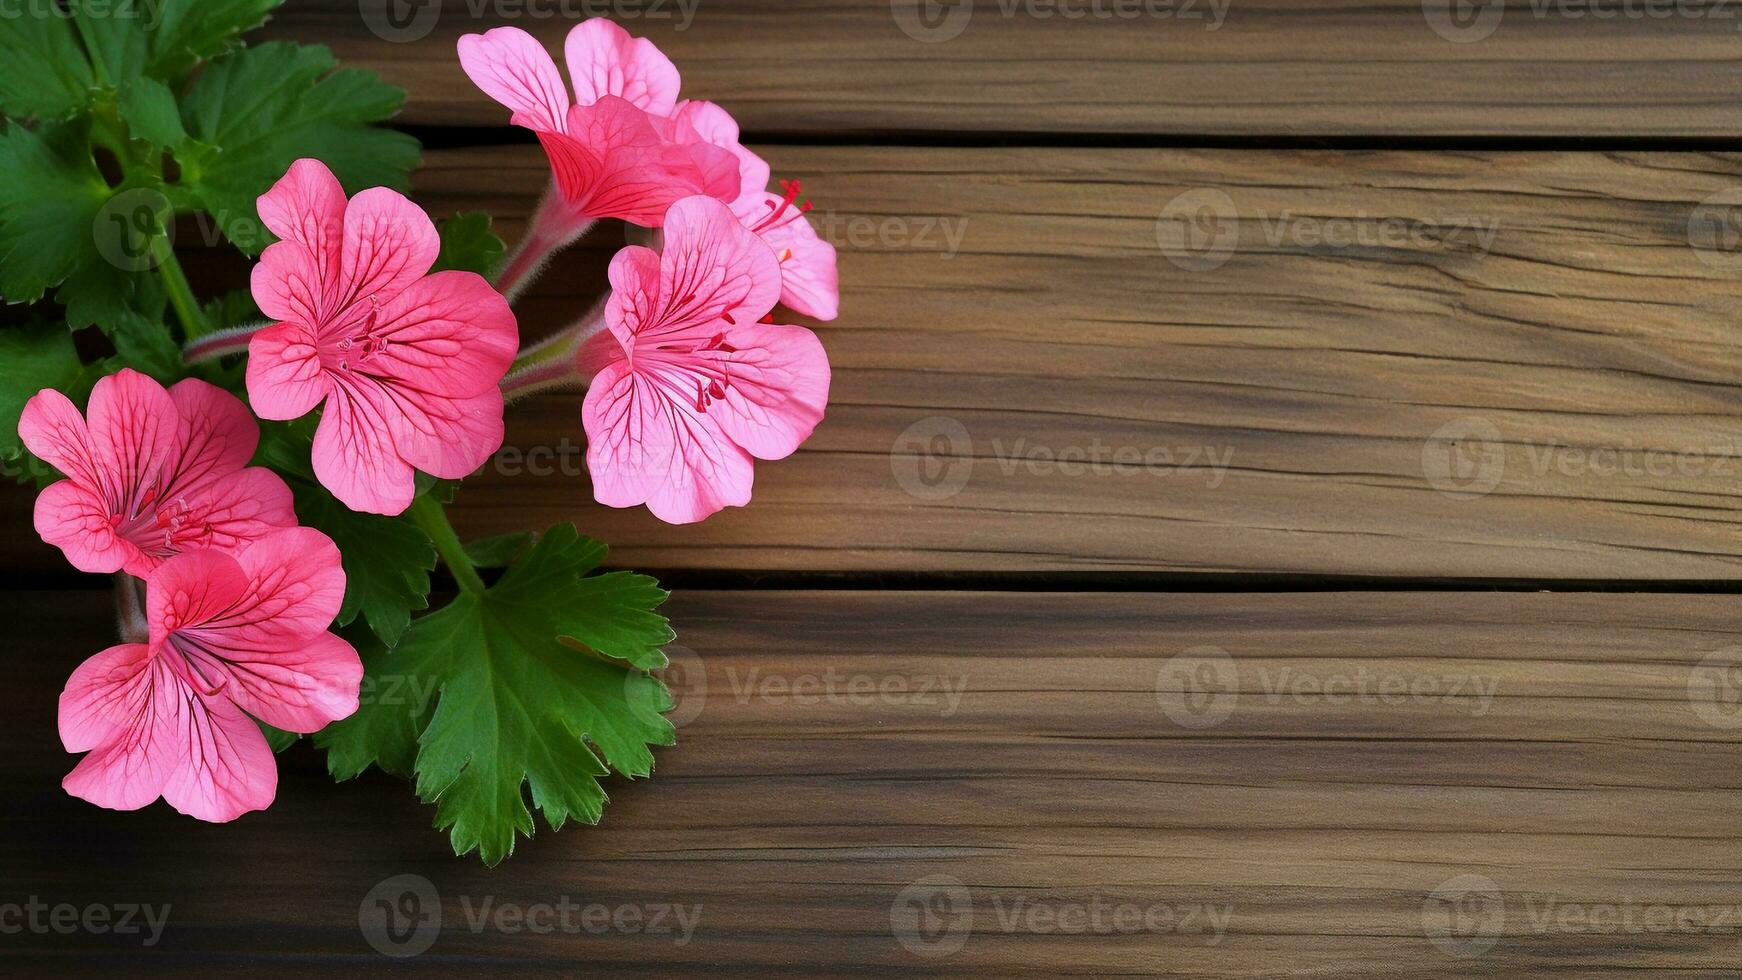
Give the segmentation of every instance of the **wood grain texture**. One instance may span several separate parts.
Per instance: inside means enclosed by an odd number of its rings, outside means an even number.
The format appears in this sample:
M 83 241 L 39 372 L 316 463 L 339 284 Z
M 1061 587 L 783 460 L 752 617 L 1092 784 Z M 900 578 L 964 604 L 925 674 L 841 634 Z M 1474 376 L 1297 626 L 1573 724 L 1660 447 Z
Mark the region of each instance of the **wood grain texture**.
M 653 782 L 615 785 L 603 825 L 539 834 L 495 871 L 450 856 L 406 786 L 380 776 L 334 787 L 306 745 L 285 755 L 279 801 L 268 811 L 219 828 L 183 819 L 159 805 L 139 814 L 108 813 L 63 796 L 56 783 L 70 761 L 53 738 L 54 695 L 76 659 L 108 641 L 102 594 L 5 594 L 0 609 L 36 627 L 15 640 L 1 747 L 0 901 L 170 904 L 169 926 L 152 951 L 122 936 L 7 935 L 7 961 L 27 973 L 104 968 L 372 974 L 385 967 L 359 931 L 358 908 L 375 883 L 403 873 L 425 876 L 442 896 L 444 924 L 433 947 L 403 968 L 442 976 L 513 958 L 517 973 L 676 976 L 1020 975 L 1314 976 L 1631 975 L 1720 976 L 1735 965 L 1735 919 L 1683 929 L 1626 930 L 1589 910 L 1714 917 L 1738 903 L 1739 716 L 1721 678 L 1742 656 L 1728 597 L 1454 593 L 1263 595 L 688 592 L 671 603 L 681 635 L 680 746 L 660 752 Z M 482 907 L 555 905 L 565 896 L 580 906 L 701 906 L 691 939 L 640 930 L 537 934 L 468 925 Z M 900 942 L 909 885 L 948 879 L 966 888 L 966 906 L 931 905 L 968 935 L 955 953 Z M 1502 913 L 1448 936 L 1434 890 L 1470 874 L 1495 883 Z M 1227 917 L 1219 937 L 1203 914 L 1095 935 L 1069 916 L 1099 903 L 1108 924 L 1119 909 L 1212 910 Z M 1457 939 L 1495 941 L 1471 959 Z
M 1742 476 L 1741 252 L 1689 246 L 1700 215 L 1742 216 L 1742 208 L 1703 209 L 1700 202 L 1742 188 L 1738 155 L 1319 151 L 826 148 L 764 146 L 779 173 L 804 177 L 818 226 L 841 247 L 843 317 L 819 329 L 835 370 L 829 416 L 794 458 L 757 465 L 755 505 L 682 528 L 592 503 L 576 394 L 543 397 L 511 408 L 506 448 L 456 499 L 461 529 L 476 536 L 569 520 L 614 546 L 613 564 L 663 570 L 977 572 L 1123 571 L 1570 579 L 1725 579 L 1742 564 L 1735 491 Z M 431 152 L 416 179 L 418 200 L 437 215 L 484 207 L 512 241 L 543 185 L 546 164 L 535 146 Z M 559 258 L 519 308 L 527 337 L 540 336 L 587 309 L 604 286 L 604 264 L 625 236 L 613 225 Z M 63 573 L 61 557 L 26 534 L 5 544 L 17 570 Z M 205 290 L 245 285 L 241 261 L 213 254 L 189 263 Z M 1228 220 L 1182 227 L 1183 202 L 1225 207 Z M 29 493 L 4 493 L 5 520 L 27 527 Z M 1227 253 L 1177 247 L 1203 231 Z
M 506 454 L 458 496 L 459 521 L 478 535 L 571 518 L 616 548 L 614 560 L 632 567 L 776 570 L 1228 572 L 1566 578 L 1724 578 L 1739 567 L 1736 489 L 1742 469 L 1742 349 L 1733 342 L 1742 294 L 1735 253 L 1689 247 L 1689 223 L 1702 199 L 1742 184 L 1742 159 L 1732 155 L 828 148 L 764 147 L 779 172 L 804 177 L 817 221 L 842 247 L 843 317 L 820 330 L 835 370 L 829 417 L 795 458 L 758 465 L 755 504 L 686 528 L 591 504 L 575 395 L 548 397 L 512 409 Z M 434 152 L 417 179 L 419 200 L 436 212 L 488 207 L 515 236 L 545 177 L 536 147 Z M 587 247 L 562 256 L 520 308 L 528 336 L 544 333 L 590 305 L 621 231 L 602 228 Z M 1157 244 L 1171 201 L 1224 194 L 1232 249 L 1214 269 Z
M 755 134 L 1034 132 L 1199 135 L 1730 136 L 1742 128 L 1736 73 L 1742 66 L 1742 13 L 1731 0 L 1525 0 L 1455 7 L 1470 14 L 1467 25 L 1445 19 L 1450 0 L 995 0 L 616 0 L 450 0 L 392 6 L 374 0 L 290 0 L 266 35 L 329 43 L 344 62 L 371 67 L 412 94 L 404 118 L 418 124 L 502 126 L 508 114 L 466 81 L 454 55 L 458 36 L 509 24 L 533 32 L 557 53 L 571 24 L 590 13 L 611 13 L 632 32 L 652 38 L 682 68 L 688 95 L 722 102 Z M 1454 43 L 1434 30 L 1429 17 L 1448 25 L 1449 36 L 1480 39 Z M 915 12 L 929 5 L 935 16 L 923 21 Z M 400 10 L 397 20 L 382 19 L 381 9 Z

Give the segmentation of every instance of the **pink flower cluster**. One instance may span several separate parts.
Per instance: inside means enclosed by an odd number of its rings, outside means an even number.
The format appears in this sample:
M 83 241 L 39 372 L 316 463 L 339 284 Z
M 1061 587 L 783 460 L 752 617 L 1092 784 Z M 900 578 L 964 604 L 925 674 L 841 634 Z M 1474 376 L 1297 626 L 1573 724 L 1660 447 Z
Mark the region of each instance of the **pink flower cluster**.
M 596 218 L 616 218 L 656 228 L 655 247 L 628 246 L 612 259 L 604 311 L 560 336 L 555 376 L 589 386 L 581 409 L 596 499 L 612 507 L 646 505 L 657 518 L 683 524 L 750 500 L 753 462 L 791 455 L 823 417 L 831 376 L 826 352 L 811 330 L 774 322 L 776 303 L 823 320 L 837 315 L 836 252 L 812 230 L 795 181 L 770 194 L 768 165 L 740 143 L 737 123 L 713 103 L 678 100 L 678 72 L 653 45 L 604 20 L 588 20 L 572 30 L 565 45 L 574 101 L 550 56 L 525 32 L 506 27 L 459 40 L 463 69 L 542 141 L 554 181 L 522 247 L 494 286 L 473 272 L 431 272 L 442 243 L 427 214 L 390 188 L 370 188 L 350 197 L 320 160 L 300 159 L 257 201 L 261 220 L 277 237 L 252 272 L 252 295 L 271 323 L 246 333 L 248 401 L 260 419 L 291 420 L 320 409 L 310 460 L 315 478 L 352 510 L 397 516 L 413 504 L 418 470 L 445 480 L 467 477 L 502 445 L 504 397 L 527 389 L 516 378 L 551 374 L 547 365 L 509 373 L 521 352 L 517 324 L 506 297 Z M 123 597 L 144 589 L 144 615 L 123 624 L 123 639 L 74 670 L 60 701 L 60 733 L 68 751 L 87 753 L 63 782 L 69 792 L 107 808 L 136 809 L 162 797 L 182 813 L 220 822 L 271 803 L 277 768 L 258 722 L 305 734 L 356 711 L 362 669 L 356 650 L 330 630 L 346 581 L 334 542 L 298 522 L 285 481 L 250 462 L 260 435 L 255 418 L 237 398 L 203 381 L 185 380 L 170 388 L 127 368 L 96 383 L 84 415 L 61 393 L 44 389 L 25 406 L 19 428 L 27 448 L 65 475 L 36 500 L 36 530 L 82 571 L 116 573 Z M 227 335 L 193 345 L 216 357 L 243 341 Z
M 200 380 L 185 380 L 168 389 L 129 368 L 97 382 L 84 417 L 61 393 L 45 389 L 27 402 L 18 427 L 26 447 L 67 476 L 39 494 L 34 517 L 38 532 L 82 570 L 141 576 L 146 592 L 144 624 L 125 624 L 128 641 L 100 652 L 75 670 L 60 699 L 59 728 L 66 749 L 87 754 L 62 783 L 70 793 L 111 809 L 138 809 L 161 796 L 182 813 L 223 822 L 270 804 L 276 792 L 276 766 L 265 736 L 250 716 L 292 732 L 312 732 L 357 710 L 362 665 L 353 647 L 327 630 L 342 600 L 345 582 L 336 546 L 317 530 L 296 526 L 289 488 L 269 470 L 247 466 L 259 436 L 255 421 L 237 398 Z M 138 586 L 131 577 L 118 586 L 130 591 Z
M 679 99 L 678 70 L 651 43 L 598 18 L 572 28 L 564 48 L 574 92 L 572 103 L 554 62 L 536 40 L 517 28 L 499 28 L 458 41 L 461 66 L 480 88 L 512 111 L 511 121 L 537 132 L 551 162 L 555 189 L 535 217 L 529 240 L 498 284 L 511 291 L 554 248 L 568 243 L 598 217 L 614 217 L 662 229 L 660 251 L 631 245 L 613 258 L 602 332 L 586 339 L 575 351 L 574 368 L 589 384 L 582 412 L 595 498 L 612 507 L 646 505 L 655 516 L 672 523 L 694 522 L 751 498 L 753 459 L 783 459 L 808 437 L 823 415 L 831 375 L 826 353 L 811 330 L 774 324 L 770 316 L 777 302 L 818 319 L 833 319 L 838 307 L 836 254 L 805 219 L 797 182 L 782 182 L 783 196 L 768 193 L 769 165 L 739 142 L 739 127 L 726 111 L 713 103 Z

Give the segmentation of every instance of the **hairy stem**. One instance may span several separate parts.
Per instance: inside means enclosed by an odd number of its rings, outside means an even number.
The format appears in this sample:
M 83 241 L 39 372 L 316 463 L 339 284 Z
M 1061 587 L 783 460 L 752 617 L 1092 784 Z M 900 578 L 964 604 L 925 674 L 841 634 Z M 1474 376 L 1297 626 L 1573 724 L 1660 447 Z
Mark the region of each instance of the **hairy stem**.
M 443 562 L 462 590 L 473 595 L 480 595 L 487 589 L 447 518 L 442 504 L 427 493 L 416 498 L 407 512 L 418 527 L 430 538 Z
M 267 325 L 267 321 L 261 321 L 211 333 L 183 347 L 183 361 L 190 366 L 214 360 L 227 355 L 246 352 L 252 336 Z
M 552 255 L 582 237 L 596 222 L 569 214 L 558 189 L 553 182 L 546 190 L 529 222 L 523 237 L 509 255 L 502 269 L 494 279 L 493 285 L 512 304 L 543 270 Z
M 584 387 L 585 381 L 571 357 L 558 357 L 535 363 L 508 375 L 502 380 L 501 385 L 505 401 L 510 403 L 540 392 L 559 389 Z
M 579 345 L 603 328 L 605 305 L 610 295 L 609 291 L 597 300 L 592 308 L 583 316 L 567 326 L 519 351 L 510 369 L 512 373 L 558 358 L 565 359 L 571 358 Z

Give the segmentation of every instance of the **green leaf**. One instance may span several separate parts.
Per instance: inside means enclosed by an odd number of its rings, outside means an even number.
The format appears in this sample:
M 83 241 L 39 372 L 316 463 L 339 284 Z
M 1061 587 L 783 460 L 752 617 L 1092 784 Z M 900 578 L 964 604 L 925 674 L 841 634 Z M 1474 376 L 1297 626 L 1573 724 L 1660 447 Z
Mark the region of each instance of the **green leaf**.
M 19 475 L 15 463 L 25 455 L 17 433 L 19 417 L 27 400 L 43 388 L 55 388 L 81 404 L 99 372 L 81 364 L 70 333 L 63 324 L 37 322 L 0 329 L 0 459 L 7 461 L 9 475 Z
M 276 728 L 262 721 L 255 719 L 257 725 L 265 736 L 272 753 L 280 753 L 295 744 L 301 735 Z
M 69 0 L 69 6 L 79 19 L 91 58 L 107 80 L 119 89 L 142 74 L 166 81 L 180 79 L 201 59 L 214 57 L 239 47 L 238 35 L 264 23 L 268 15 L 283 0 Z
M 487 212 L 469 212 L 455 215 L 440 222 L 438 228 L 441 241 L 441 249 L 432 271 L 460 270 L 473 272 L 488 278 L 493 275 L 504 251 L 504 242 L 490 231 L 491 217 Z
M 463 593 L 445 608 L 416 620 L 393 652 L 366 661 L 366 676 L 402 678 L 405 687 L 440 690 L 433 713 L 372 704 L 326 730 L 317 740 L 330 751 L 329 767 L 341 779 L 371 764 L 402 770 L 415 745 L 416 787 L 421 798 L 437 805 L 436 826 L 448 829 L 456 854 L 478 850 L 486 863 L 495 864 L 511 852 L 517 835 L 535 831 L 525 792 L 555 830 L 571 818 L 597 823 L 606 797 L 597 780 L 612 770 L 630 776 L 648 776 L 654 761 L 649 746 L 672 744 L 675 730 L 661 715 L 672 703 L 661 681 L 645 672 L 666 664 L 659 647 L 674 637 L 664 618 L 655 611 L 668 595 L 649 578 L 624 572 L 588 576 L 606 551 L 565 524 L 553 528 L 491 588 L 481 594 Z
M 532 543 L 533 535 L 526 532 L 514 532 L 468 542 L 464 546 L 465 553 L 475 566 L 486 568 L 504 567 L 513 563 Z
M 190 138 L 177 153 L 185 184 L 238 248 L 255 255 L 272 240 L 256 216 L 255 201 L 300 157 L 315 157 L 327 164 L 351 193 L 376 184 L 406 191 L 420 148 L 410 135 L 368 125 L 390 118 L 403 103 L 404 91 L 384 84 L 372 72 L 350 69 L 333 71 L 333 57 L 325 47 L 273 42 L 246 49 L 206 65 L 182 100 L 183 124 Z
M 159 147 L 169 148 L 179 145 L 186 137 L 174 95 L 163 83 L 148 77 L 139 77 L 123 88 L 117 100 L 117 106 L 121 119 L 126 123 L 131 137 L 148 141 Z
M 358 651 L 366 672 L 359 692 L 360 710 L 345 718 L 331 723 L 315 736 L 316 745 L 327 752 L 329 772 L 338 780 L 352 779 L 374 764 L 386 772 L 408 778 L 414 776 L 418 734 L 428 719 L 432 705 L 434 677 L 414 678 L 391 672 L 387 649 L 372 632 L 354 628 L 339 631 Z
M 62 16 L 47 16 L 48 5 L 24 6 L 21 16 L 0 16 L 0 51 L 6 52 L 6 69 L 0 72 L 0 114 L 16 118 L 62 119 L 85 104 L 95 79 L 69 19 Z
M 427 608 L 430 576 L 436 561 L 435 549 L 425 534 L 407 519 L 351 511 L 319 486 L 299 479 L 291 482 L 300 519 L 330 536 L 339 548 L 347 586 L 337 622 L 347 626 L 361 614 L 371 628 L 389 648 L 398 643 L 410 623 L 411 611 Z
M 45 127 L 38 132 L 14 124 L 0 134 L 0 230 L 0 297 L 13 301 L 32 302 L 86 264 L 101 261 L 93 235 L 98 213 L 110 196 L 109 188 L 95 167 L 80 127 L 71 126 Z

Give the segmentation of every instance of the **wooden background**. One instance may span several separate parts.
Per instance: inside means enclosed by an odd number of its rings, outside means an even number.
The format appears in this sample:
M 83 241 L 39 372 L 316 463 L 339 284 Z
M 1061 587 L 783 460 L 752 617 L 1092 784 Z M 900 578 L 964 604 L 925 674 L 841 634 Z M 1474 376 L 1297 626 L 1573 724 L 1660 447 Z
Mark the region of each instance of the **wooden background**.
M 378 775 L 334 787 L 312 748 L 290 750 L 274 808 L 218 828 L 169 813 L 109 814 L 63 796 L 53 699 L 75 661 L 108 641 L 106 598 L 27 535 L 28 495 L 0 498 L 9 528 L 12 723 L 0 730 L 3 903 L 169 904 L 162 940 L 143 952 L 141 936 L 0 934 L 0 955 L 26 972 L 174 971 L 673 976 L 1735 976 L 1742 968 L 1742 649 L 1731 582 L 1742 560 L 1742 350 L 1734 336 L 1742 310 L 1742 6 L 1718 0 L 1521 0 L 1462 8 L 1435 0 L 1063 1 L 948 3 L 744 0 L 619 2 L 616 18 L 672 55 L 691 95 L 724 103 L 781 176 L 800 177 L 842 259 L 842 318 L 819 329 L 836 371 L 829 417 L 795 458 L 758 467 L 755 504 L 682 529 L 591 504 L 574 398 L 543 398 L 512 417 L 506 454 L 460 493 L 457 520 L 474 535 L 569 519 L 675 587 L 680 736 L 650 783 L 615 782 L 602 826 L 541 832 L 496 870 L 452 857 L 406 786 Z M 555 51 L 581 4 L 463 0 L 401 7 L 293 0 L 265 33 L 322 42 L 412 91 L 402 122 L 429 144 L 416 195 L 435 214 L 487 207 L 515 237 L 546 180 L 542 154 L 457 69 L 454 38 L 506 22 L 534 31 Z M 560 261 L 519 307 L 529 336 L 556 328 L 591 302 L 621 232 L 603 229 Z M 626 917 L 607 927 L 521 931 L 494 914 L 595 906 Z M 371 903 L 403 894 L 407 874 L 426 881 L 424 931 L 386 934 Z M 193 270 L 204 285 L 240 284 L 242 263 L 213 253 Z M 676 905 L 697 916 L 693 933 L 672 932 Z

